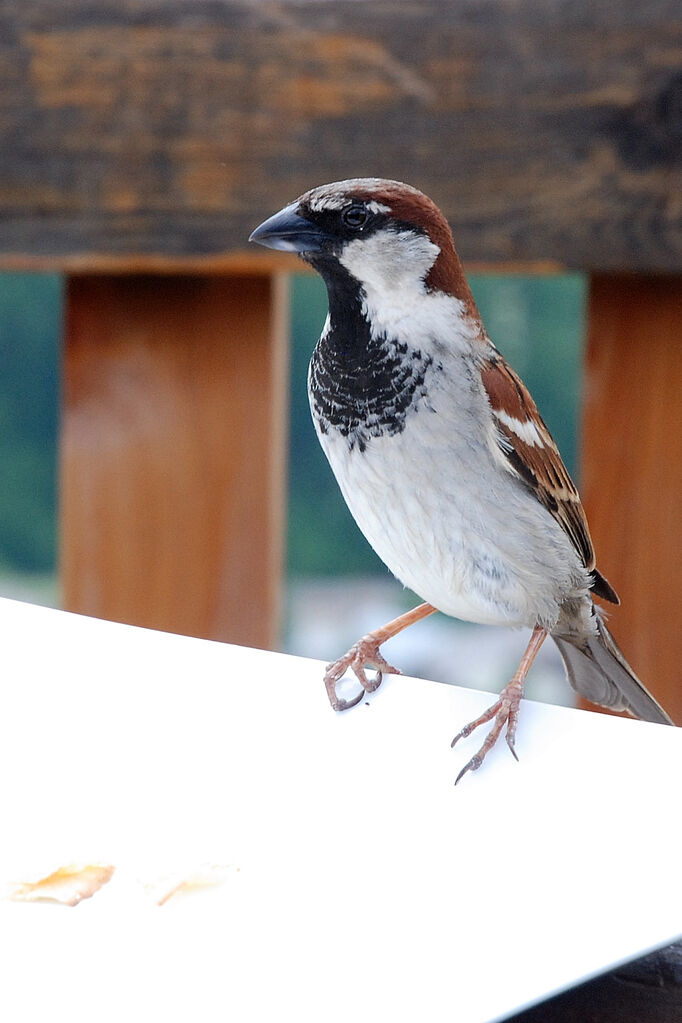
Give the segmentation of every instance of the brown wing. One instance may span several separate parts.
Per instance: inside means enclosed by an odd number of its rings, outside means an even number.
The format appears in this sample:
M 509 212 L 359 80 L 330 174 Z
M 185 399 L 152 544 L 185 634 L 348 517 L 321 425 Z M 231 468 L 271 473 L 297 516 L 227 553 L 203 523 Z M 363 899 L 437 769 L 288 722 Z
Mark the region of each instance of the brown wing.
M 577 489 L 564 465 L 557 447 L 538 411 L 534 401 L 524 384 L 492 345 L 492 354 L 482 364 L 482 378 L 500 433 L 500 446 L 508 460 L 511 470 L 528 485 L 542 505 L 554 516 L 571 540 L 586 567 L 594 576 L 593 592 L 617 604 L 617 596 L 608 582 L 595 568 L 595 557 L 586 517 Z

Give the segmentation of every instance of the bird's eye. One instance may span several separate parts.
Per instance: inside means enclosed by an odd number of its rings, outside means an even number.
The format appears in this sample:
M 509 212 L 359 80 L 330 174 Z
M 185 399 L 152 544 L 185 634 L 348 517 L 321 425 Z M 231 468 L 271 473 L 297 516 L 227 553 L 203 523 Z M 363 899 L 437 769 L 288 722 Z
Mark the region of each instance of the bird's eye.
M 368 213 L 364 206 L 356 203 L 345 208 L 342 213 L 342 219 L 344 224 L 348 227 L 355 230 L 360 229 L 364 226 L 368 218 Z

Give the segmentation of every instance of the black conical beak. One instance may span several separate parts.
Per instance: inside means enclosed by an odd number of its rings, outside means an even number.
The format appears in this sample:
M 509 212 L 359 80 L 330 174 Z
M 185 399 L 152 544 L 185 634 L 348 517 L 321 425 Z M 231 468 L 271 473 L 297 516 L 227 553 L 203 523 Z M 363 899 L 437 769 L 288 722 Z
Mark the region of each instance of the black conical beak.
M 298 213 L 298 204 L 294 202 L 269 218 L 253 231 L 248 240 L 270 248 L 301 253 L 305 252 L 318 251 L 329 237 L 321 228 Z

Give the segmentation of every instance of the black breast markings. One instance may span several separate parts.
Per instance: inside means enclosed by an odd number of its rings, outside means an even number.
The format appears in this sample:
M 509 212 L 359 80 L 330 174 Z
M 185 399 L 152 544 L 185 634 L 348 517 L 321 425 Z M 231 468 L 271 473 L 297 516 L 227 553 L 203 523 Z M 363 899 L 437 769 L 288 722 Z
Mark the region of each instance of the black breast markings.
M 336 431 L 348 439 L 349 448 L 364 451 L 370 439 L 402 432 L 408 415 L 417 411 L 419 400 L 427 394 L 426 375 L 434 360 L 417 349 L 409 349 L 407 344 L 391 341 L 384 337 L 375 338 L 363 345 L 344 345 L 341 338 L 332 331 L 320 340 L 313 354 L 310 369 L 310 391 L 314 417 L 322 433 Z

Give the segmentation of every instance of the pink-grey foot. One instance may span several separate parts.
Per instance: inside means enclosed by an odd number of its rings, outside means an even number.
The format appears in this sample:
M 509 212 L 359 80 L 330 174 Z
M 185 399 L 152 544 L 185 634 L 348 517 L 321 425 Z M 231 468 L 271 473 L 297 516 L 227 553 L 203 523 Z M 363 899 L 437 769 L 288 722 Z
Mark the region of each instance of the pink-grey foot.
M 384 674 L 400 674 L 400 670 L 389 664 L 380 652 L 378 643 L 374 640 L 372 634 L 368 634 L 354 644 L 342 657 L 327 665 L 324 680 L 325 686 L 332 708 L 337 711 L 347 710 L 359 703 L 365 694 L 376 691 L 382 682 Z M 340 698 L 336 692 L 336 685 L 348 669 L 352 669 L 362 688 L 358 695 L 350 699 Z M 366 671 L 369 667 L 377 673 L 374 677 L 368 677 Z
M 379 646 L 413 623 L 433 613 L 436 609 L 428 603 L 423 603 L 374 631 L 367 634 L 354 644 L 346 654 L 326 667 L 324 683 L 332 708 L 336 711 L 346 710 L 357 705 L 366 693 L 374 692 L 380 685 L 385 674 L 400 674 L 400 670 L 389 664 L 380 652 Z M 349 700 L 338 697 L 335 686 L 349 668 L 354 672 L 362 688 L 358 695 Z M 366 673 L 367 667 L 377 672 L 373 678 L 369 678 Z
M 488 752 L 494 747 L 506 723 L 506 740 L 510 750 L 518 762 L 518 757 L 515 750 L 515 741 L 520 705 L 523 695 L 526 676 L 543 642 L 548 634 L 546 629 L 538 625 L 534 629 L 518 670 L 512 679 L 503 689 L 498 700 L 479 717 L 465 726 L 452 740 L 451 748 L 461 739 L 469 736 L 481 725 L 494 719 L 493 726 L 479 750 L 465 765 L 455 780 L 455 786 L 467 772 L 479 770 Z

